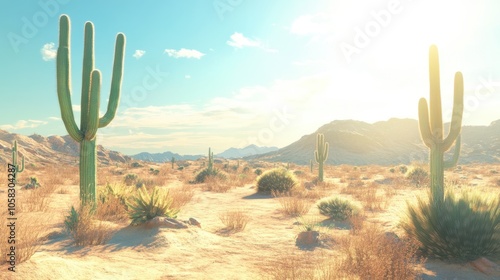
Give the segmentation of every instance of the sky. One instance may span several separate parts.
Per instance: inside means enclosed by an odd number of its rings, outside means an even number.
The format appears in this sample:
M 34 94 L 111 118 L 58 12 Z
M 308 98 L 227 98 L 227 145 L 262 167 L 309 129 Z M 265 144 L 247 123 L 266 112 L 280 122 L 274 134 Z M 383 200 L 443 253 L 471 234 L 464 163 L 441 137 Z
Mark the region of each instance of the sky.
M 0 129 L 24 135 L 39 134 L 45 136 L 67 134 L 61 118 L 56 89 L 55 58 L 58 45 L 58 22 L 60 14 L 67 14 L 71 21 L 71 64 L 72 102 L 77 125 L 80 117 L 81 77 L 84 23 L 91 20 L 95 27 L 95 67 L 102 72 L 100 115 L 105 113 L 108 101 L 116 33 L 123 32 L 126 37 L 124 72 L 120 101 L 116 117 L 108 126 L 98 130 L 97 142 L 107 148 L 129 154 L 170 151 L 182 154 L 204 154 L 209 146 L 217 154 L 231 147 L 241 148 L 249 145 L 285 147 L 331 121 L 352 119 L 372 123 L 393 118 L 418 118 L 418 99 L 429 96 L 428 58 L 429 46 L 437 45 L 440 59 L 443 121 L 450 122 L 453 99 L 453 79 L 455 72 L 462 71 L 464 78 L 465 96 L 464 125 L 488 125 L 500 117 L 500 2 L 492 0 L 475 1 L 378 0 L 374 1 L 349 0 L 161 0 L 142 1 L 4 0 L 0 5 Z

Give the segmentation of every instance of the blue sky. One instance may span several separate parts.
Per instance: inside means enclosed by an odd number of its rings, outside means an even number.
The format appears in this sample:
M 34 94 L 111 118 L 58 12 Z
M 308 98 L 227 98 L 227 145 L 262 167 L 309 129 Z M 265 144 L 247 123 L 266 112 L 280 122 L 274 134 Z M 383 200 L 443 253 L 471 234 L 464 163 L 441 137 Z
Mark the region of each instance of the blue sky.
M 61 120 L 56 91 L 55 58 L 58 42 L 58 19 L 61 14 L 68 14 L 71 20 L 72 100 L 78 124 L 84 23 L 91 20 L 95 26 L 95 66 L 102 72 L 101 115 L 105 112 L 108 98 L 115 37 L 118 32 L 124 32 L 127 41 L 121 99 L 116 118 L 106 127 L 98 130 L 98 144 L 128 154 L 170 151 L 186 154 L 205 153 L 209 146 L 217 153 L 231 147 L 243 147 L 251 144 L 283 147 L 314 131 L 320 126 L 333 120 L 350 119 L 372 122 L 387 120 L 392 117 L 417 119 L 418 98 L 428 96 L 428 48 L 432 43 L 439 47 L 444 120 L 450 121 L 454 72 L 463 71 L 465 91 L 465 125 L 486 125 L 500 118 L 500 1 L 447 1 L 403 0 L 351 1 L 247 0 L 83 1 L 61 0 L 18 1 L 10 0 L 0 3 L 0 59 L 3 63 L 0 69 L 0 129 L 21 134 L 63 135 L 67 133 Z

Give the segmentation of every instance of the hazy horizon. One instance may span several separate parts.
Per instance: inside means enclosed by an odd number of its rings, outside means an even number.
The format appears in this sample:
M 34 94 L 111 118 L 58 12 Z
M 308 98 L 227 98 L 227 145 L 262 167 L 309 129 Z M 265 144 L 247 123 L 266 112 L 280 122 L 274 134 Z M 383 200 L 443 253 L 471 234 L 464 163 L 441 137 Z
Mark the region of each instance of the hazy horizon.
M 80 99 L 83 28 L 85 21 L 93 21 L 95 28 L 95 65 L 102 72 L 101 117 L 107 107 L 115 35 L 122 31 L 127 39 L 121 99 L 117 115 L 109 126 L 98 130 L 97 142 L 107 148 L 130 155 L 145 151 L 155 153 L 169 151 L 181 154 L 205 154 L 209 146 L 218 154 L 231 147 L 240 148 L 250 145 L 284 147 L 334 120 L 356 120 L 371 123 L 396 118 L 418 119 L 418 99 L 429 96 L 428 50 L 431 44 L 437 44 L 440 60 L 443 121 L 450 122 L 454 72 L 461 71 L 464 77 L 465 101 L 463 125 L 488 125 L 499 118 L 500 96 L 500 44 L 498 40 L 500 3 L 492 1 L 471 2 L 459 1 L 377 1 L 365 3 L 320 0 L 313 3 L 303 1 L 289 2 L 280 0 L 269 3 L 262 0 L 250 1 L 152 1 L 147 3 L 52 0 L 44 0 L 28 3 L 12 1 L 2 3 L 1 20 L 0 58 L 7 66 L 0 68 L 0 91 L 4 98 L 0 106 L 0 129 L 25 135 L 36 133 L 44 136 L 68 134 L 61 120 L 56 90 L 55 59 L 58 42 L 58 19 L 61 14 L 68 14 L 71 20 L 72 101 L 78 125 Z

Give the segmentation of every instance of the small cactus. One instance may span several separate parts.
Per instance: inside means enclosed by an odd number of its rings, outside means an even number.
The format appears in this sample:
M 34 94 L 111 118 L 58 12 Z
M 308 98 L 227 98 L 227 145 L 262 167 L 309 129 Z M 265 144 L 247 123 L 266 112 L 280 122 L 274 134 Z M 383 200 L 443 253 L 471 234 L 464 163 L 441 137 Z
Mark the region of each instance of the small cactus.
M 314 153 L 316 162 L 319 164 L 319 173 L 318 180 L 322 183 L 324 179 L 323 166 L 324 168 L 324 163 L 326 160 L 328 156 L 329 147 L 329 143 L 324 141 L 324 135 L 319 133 L 317 135 L 317 147 Z
M 15 171 L 16 173 L 20 173 L 24 171 L 25 164 L 25 160 L 23 155 L 21 162 L 21 167 L 19 167 L 18 161 L 17 157 L 18 158 L 17 142 L 18 141 L 14 140 L 12 151 L 12 164 L 14 165 Z
M 171 165 L 172 169 L 174 169 L 175 157 L 172 157 L 171 161 Z
M 211 173 L 213 169 L 213 152 L 211 152 L 211 148 L 209 148 L 208 157 L 208 169 Z

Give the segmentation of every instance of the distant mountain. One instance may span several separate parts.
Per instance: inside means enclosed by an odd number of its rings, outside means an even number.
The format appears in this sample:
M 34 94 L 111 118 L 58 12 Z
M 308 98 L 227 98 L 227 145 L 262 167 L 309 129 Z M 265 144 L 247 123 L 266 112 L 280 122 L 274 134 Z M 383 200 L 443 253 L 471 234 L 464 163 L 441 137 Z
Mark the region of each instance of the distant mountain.
M 411 119 L 391 119 L 370 124 L 364 122 L 351 120 L 336 120 L 320 127 L 316 132 L 302 137 L 293 143 L 276 151 L 257 156 L 246 157 L 250 159 L 278 162 L 291 162 L 299 164 L 309 164 L 310 160 L 314 158 L 314 151 L 316 147 L 316 133 L 324 133 L 325 141 L 329 142 L 330 148 L 327 164 L 341 164 L 364 165 L 374 164 L 383 165 L 407 164 L 413 161 L 428 161 L 429 149 L 423 144 L 419 134 L 418 121 Z M 462 131 L 462 146 L 459 164 L 463 164 L 475 162 L 486 163 L 493 163 L 500 162 L 500 119 L 487 126 L 463 126 Z M 444 126 L 446 135 L 448 130 L 449 124 Z M 445 157 L 450 156 L 446 153 Z
M 17 140 L 19 153 L 25 157 L 25 164 L 45 165 L 49 164 L 66 165 L 76 165 L 79 161 L 79 144 L 68 135 L 64 136 L 52 136 L 46 137 L 35 134 L 28 136 L 12 133 L 0 129 L 0 150 L 4 150 L 0 154 L 0 163 L 4 164 L 12 162 L 12 145 L 14 140 Z M 99 144 L 97 147 L 97 156 L 98 164 L 108 165 L 117 162 L 129 162 L 131 158 L 118 152 L 106 149 Z
M 221 153 L 220 153 L 215 156 L 229 159 L 234 158 L 239 158 L 256 155 L 262 154 L 270 152 L 276 151 L 279 149 L 276 147 L 259 147 L 253 144 L 243 148 L 230 148 Z
M 173 156 L 176 160 L 196 160 L 205 156 L 201 155 L 180 155 L 176 153 L 169 152 L 167 151 L 168 152 L 158 153 L 154 153 L 142 152 L 138 154 L 130 156 L 134 159 L 152 162 L 164 163 L 162 162 L 170 162 Z

